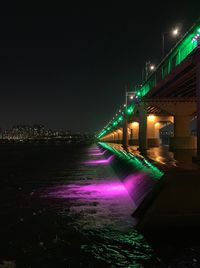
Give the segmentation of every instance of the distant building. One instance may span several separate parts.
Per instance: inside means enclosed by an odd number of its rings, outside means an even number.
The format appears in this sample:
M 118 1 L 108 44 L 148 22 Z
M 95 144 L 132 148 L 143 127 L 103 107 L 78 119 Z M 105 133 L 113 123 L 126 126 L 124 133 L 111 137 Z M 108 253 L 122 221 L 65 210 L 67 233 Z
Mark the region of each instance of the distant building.
M 94 135 L 87 133 L 81 134 L 80 132 L 72 134 L 70 130 L 66 131 L 54 130 L 50 129 L 46 129 L 44 125 L 39 124 L 35 124 L 31 126 L 29 125 L 16 125 L 11 128 L 12 129 L 7 129 L 3 131 L 0 130 L 0 139 L 11 141 L 32 141 L 30 140 L 42 141 L 42 140 L 47 142 L 49 141 L 56 142 L 75 143 L 79 143 L 90 142 L 94 141 Z

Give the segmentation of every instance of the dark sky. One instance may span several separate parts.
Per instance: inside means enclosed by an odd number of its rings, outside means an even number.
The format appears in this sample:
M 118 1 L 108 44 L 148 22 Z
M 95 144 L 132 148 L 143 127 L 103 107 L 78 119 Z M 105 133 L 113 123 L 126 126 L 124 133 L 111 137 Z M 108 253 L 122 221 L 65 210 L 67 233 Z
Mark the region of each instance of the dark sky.
M 135 84 L 141 83 L 142 70 L 147 59 L 158 64 L 161 56 L 161 44 L 162 33 L 169 30 L 175 25 L 180 25 L 183 34 L 195 22 L 200 14 L 200 4 L 196 1 L 188 1 L 186 5 L 173 2 L 161 1 L 159 5 L 148 5 L 144 2 L 138 2 L 132 1 L 132 5 L 124 4 L 123 0 L 120 5 L 115 5 L 94 7 L 84 5 L 62 9 L 62 15 L 30 16 L 20 16 L 16 14 L 12 16 L 0 16 L 0 31 L 0 127 L 4 129 L 16 124 L 27 124 L 40 123 L 45 125 L 49 128 L 77 131 L 98 131 L 111 119 L 125 99 L 124 89 L 126 84 L 132 88 Z M 166 35 L 166 50 L 176 42 L 171 37 Z

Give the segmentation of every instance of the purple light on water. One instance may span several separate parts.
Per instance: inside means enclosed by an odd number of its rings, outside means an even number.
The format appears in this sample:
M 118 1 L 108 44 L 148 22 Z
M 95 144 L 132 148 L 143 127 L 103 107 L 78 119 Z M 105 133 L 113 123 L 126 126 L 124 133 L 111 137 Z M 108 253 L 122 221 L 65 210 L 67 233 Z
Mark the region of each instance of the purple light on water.
M 89 149 L 88 152 L 91 153 L 100 153 L 102 151 L 99 149 Z
M 118 196 L 128 196 L 128 193 L 125 187 L 121 181 L 117 180 L 113 181 L 103 182 L 98 182 L 87 185 L 83 185 L 73 184 L 66 185 L 55 187 L 49 190 L 49 192 L 44 196 L 47 197 L 64 199 L 77 198 L 91 199 L 96 198 L 112 198 Z
M 123 183 L 128 192 L 135 203 L 137 205 L 141 202 L 148 192 L 151 190 L 155 183 L 155 181 L 151 179 L 147 173 L 142 172 L 138 172 L 128 175 L 124 180 L 123 178 Z
M 104 152 L 98 153 L 90 153 L 91 156 L 102 156 L 107 150 L 102 151 Z
M 106 164 L 106 165 L 111 163 L 114 157 L 114 155 L 111 155 L 110 157 L 106 159 L 94 160 L 89 160 L 84 162 L 84 164 L 89 165 L 97 165 Z

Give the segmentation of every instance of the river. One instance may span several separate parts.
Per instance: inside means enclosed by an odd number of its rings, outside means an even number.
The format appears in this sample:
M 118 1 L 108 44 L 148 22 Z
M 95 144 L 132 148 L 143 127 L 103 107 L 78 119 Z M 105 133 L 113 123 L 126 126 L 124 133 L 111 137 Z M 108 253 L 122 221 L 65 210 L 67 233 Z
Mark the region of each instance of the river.
M 124 267 L 165 267 L 142 235 L 134 229 L 135 221 L 131 214 L 137 206 L 137 196 L 135 200 L 127 187 L 131 177 L 127 176 L 126 183 L 112 167 L 109 162 L 112 158 L 106 160 L 103 149 L 99 149 L 98 145 L 29 145 L 1 145 L 0 156 L 1 179 L 0 196 L 0 248 L 0 263 L 12 267 Z M 139 177 L 136 171 L 135 178 Z

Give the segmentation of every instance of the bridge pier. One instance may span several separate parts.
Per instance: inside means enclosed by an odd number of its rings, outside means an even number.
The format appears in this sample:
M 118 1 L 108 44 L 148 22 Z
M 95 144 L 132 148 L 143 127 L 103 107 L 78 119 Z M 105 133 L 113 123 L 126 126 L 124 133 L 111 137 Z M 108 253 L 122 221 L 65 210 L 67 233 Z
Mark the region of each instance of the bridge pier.
M 139 129 L 139 123 L 136 121 L 133 122 L 128 124 L 129 132 L 130 130 L 129 141 L 129 145 L 138 145 L 138 141 Z
M 178 114 L 174 116 L 174 137 L 171 137 L 170 140 L 170 148 L 173 149 L 195 149 L 196 147 L 196 137 L 192 136 L 191 137 L 190 123 L 192 118 L 188 115 L 178 115 Z
M 139 150 L 146 150 L 148 148 L 147 145 L 147 111 L 146 106 L 144 102 L 141 102 L 139 105 Z
M 196 110 L 196 103 L 195 99 L 188 99 L 182 98 L 176 97 L 178 98 L 161 98 L 152 100 L 150 99 L 147 100 L 148 105 L 158 108 L 162 111 L 167 113 L 173 115 L 174 120 L 168 120 L 172 122 L 174 121 L 174 137 L 170 137 L 170 147 L 172 150 L 177 149 L 195 149 L 196 147 L 196 138 L 195 136 L 191 136 L 190 125 L 191 120 Z M 169 118 L 173 116 L 168 116 Z
M 128 123 L 127 119 L 124 119 L 123 127 L 123 131 L 122 144 L 125 149 L 128 147 Z

